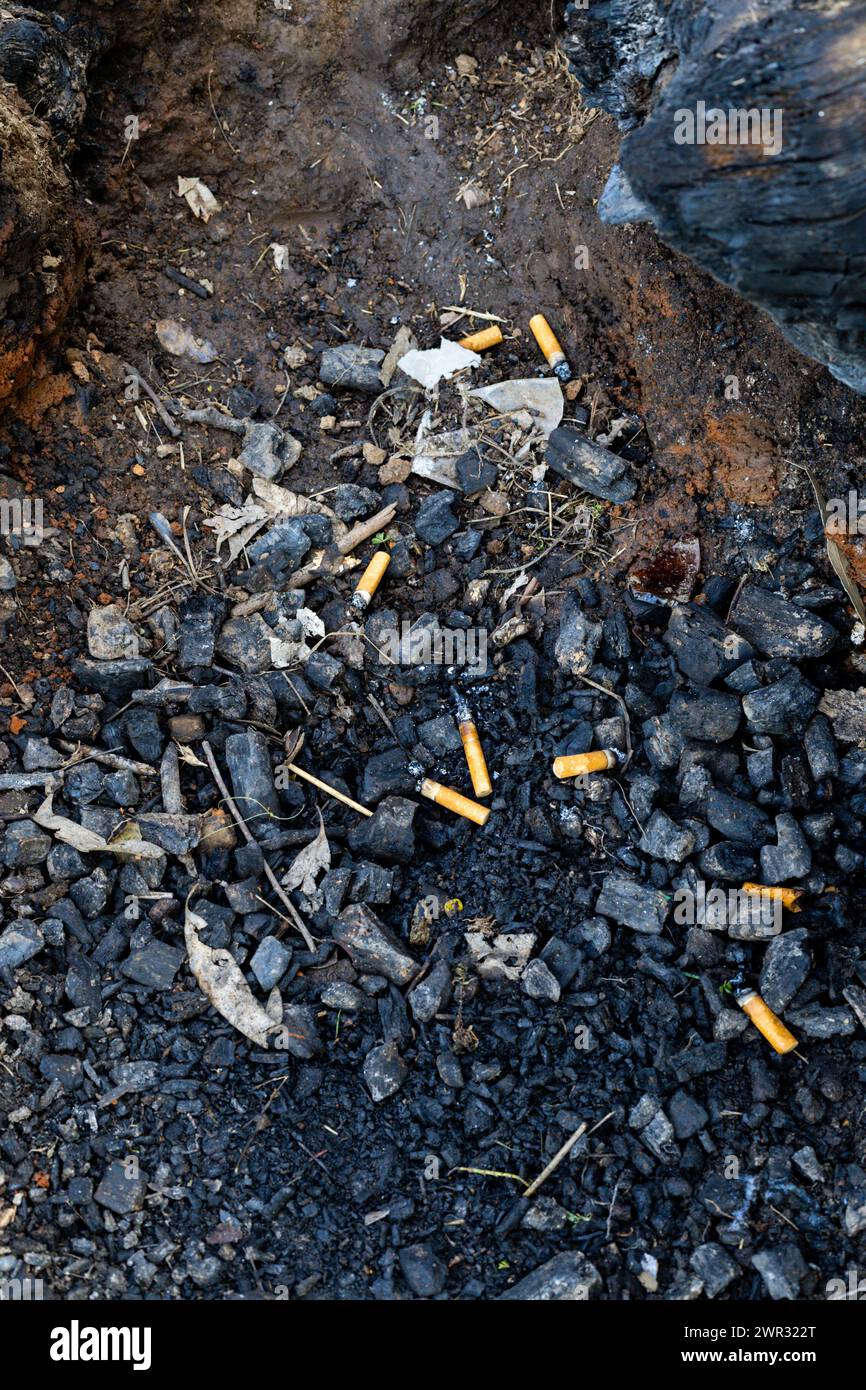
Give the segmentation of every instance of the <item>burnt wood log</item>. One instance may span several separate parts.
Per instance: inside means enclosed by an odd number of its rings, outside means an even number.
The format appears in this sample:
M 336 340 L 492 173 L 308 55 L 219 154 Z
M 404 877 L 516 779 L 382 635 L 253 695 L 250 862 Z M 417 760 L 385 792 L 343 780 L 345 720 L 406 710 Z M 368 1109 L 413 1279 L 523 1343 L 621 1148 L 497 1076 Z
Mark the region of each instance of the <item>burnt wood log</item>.
M 771 315 L 799 350 L 826 364 L 836 378 L 866 394 L 866 5 L 853 0 L 590 0 L 588 8 L 567 6 L 567 51 L 588 99 L 613 114 L 627 133 L 598 209 L 605 222 L 649 221 L 664 240 Z

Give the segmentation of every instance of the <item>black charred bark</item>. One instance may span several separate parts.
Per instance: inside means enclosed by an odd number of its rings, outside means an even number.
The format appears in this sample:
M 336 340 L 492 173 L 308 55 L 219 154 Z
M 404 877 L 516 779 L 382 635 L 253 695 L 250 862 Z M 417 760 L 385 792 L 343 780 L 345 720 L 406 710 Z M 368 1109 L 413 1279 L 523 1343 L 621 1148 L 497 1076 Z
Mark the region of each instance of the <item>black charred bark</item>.
M 798 349 L 828 365 L 834 375 L 858 392 L 866 393 L 866 6 L 859 0 L 589 0 L 589 8 L 567 7 L 568 53 L 590 100 L 612 113 L 627 132 L 599 208 L 604 221 L 650 221 L 663 239 L 771 315 Z M 687 113 L 693 118 L 691 143 Z

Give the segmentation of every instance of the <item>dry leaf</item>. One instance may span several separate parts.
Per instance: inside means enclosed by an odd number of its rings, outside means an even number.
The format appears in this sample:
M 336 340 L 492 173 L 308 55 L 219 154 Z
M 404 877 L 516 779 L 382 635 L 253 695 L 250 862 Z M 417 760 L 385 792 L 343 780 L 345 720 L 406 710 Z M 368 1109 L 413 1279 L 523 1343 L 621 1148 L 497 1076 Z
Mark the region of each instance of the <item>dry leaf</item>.
M 272 1047 L 283 1030 L 255 999 L 238 965 L 228 950 L 209 948 L 200 938 L 199 934 L 208 924 L 187 906 L 185 915 L 184 932 L 190 967 L 200 988 L 220 1015 L 254 1044 L 264 1049 Z
M 203 525 L 214 531 L 217 540 L 216 555 L 218 556 L 224 543 L 228 542 L 227 563 L 233 563 L 246 545 L 271 518 L 267 510 L 248 498 L 246 504 L 241 508 L 225 503 L 214 516 L 204 519 Z
M 297 887 L 308 897 L 312 897 L 316 892 L 316 876 L 319 872 L 329 869 L 331 862 L 331 851 L 324 828 L 321 812 L 318 812 L 320 828 L 316 838 L 301 850 L 282 878 L 283 886 L 289 891 Z
M 857 585 L 853 577 L 846 557 L 836 542 L 825 532 L 825 539 L 828 558 L 837 576 L 851 603 L 855 613 L 861 624 L 866 624 L 866 607 Z M 803 466 L 813 489 L 823 526 L 827 527 L 828 509 L 825 495 L 813 472 L 807 466 Z
M 466 54 L 459 54 L 455 61 L 455 66 L 460 77 L 473 77 L 477 72 L 479 64 L 477 59 L 470 55 Z
M 199 364 L 208 364 L 216 360 L 218 353 L 213 344 L 208 340 L 196 338 L 190 328 L 171 319 L 161 319 L 156 321 L 155 328 L 157 338 L 164 350 L 175 356 L 184 356 Z
M 193 766 L 205 767 L 208 765 L 198 758 L 190 747 L 181 743 L 176 743 L 179 759 L 186 764 Z
M 50 793 L 32 815 L 35 823 L 55 834 L 56 838 L 83 853 L 97 852 L 123 854 L 140 858 L 158 858 L 164 853 L 159 847 L 149 842 L 141 840 L 138 826 L 132 823 L 124 827 L 108 842 L 102 836 L 67 818 L 53 812 L 53 793 Z
M 211 190 L 197 177 L 184 177 L 178 176 L 178 196 L 184 197 L 196 217 L 207 222 L 211 216 L 220 211 L 220 205 Z
M 463 184 L 458 191 L 457 201 L 462 199 L 468 211 L 478 206 L 482 206 L 489 202 L 489 195 L 476 183 L 470 180 Z

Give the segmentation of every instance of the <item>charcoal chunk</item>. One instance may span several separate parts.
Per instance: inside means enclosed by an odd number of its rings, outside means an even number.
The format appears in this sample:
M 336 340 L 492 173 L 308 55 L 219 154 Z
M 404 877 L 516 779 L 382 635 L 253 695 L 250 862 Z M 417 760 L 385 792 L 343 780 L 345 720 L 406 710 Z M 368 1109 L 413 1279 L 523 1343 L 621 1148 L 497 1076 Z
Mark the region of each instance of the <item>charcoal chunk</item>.
M 614 503 L 623 503 L 635 496 L 636 484 L 628 475 L 627 461 L 588 439 L 584 433 L 568 426 L 560 426 L 550 434 L 545 458 L 549 468 L 594 497 Z
M 319 373 L 320 380 L 327 385 L 353 389 L 370 394 L 379 394 L 383 388 L 380 366 L 386 354 L 380 349 L 373 349 L 354 344 L 344 344 L 324 350 L 322 355 Z
M 526 1276 L 500 1296 L 500 1301 L 579 1301 L 588 1299 L 601 1289 L 601 1277 L 598 1271 L 580 1251 L 571 1250 L 558 1254 Z
M 349 845 L 354 852 L 371 856 L 387 864 L 395 863 L 408 864 L 413 860 L 415 845 L 413 822 L 417 807 L 416 803 L 400 796 L 388 796 L 380 802 L 372 817 L 362 819 L 349 833 Z
M 669 900 L 664 894 L 641 882 L 623 875 L 610 874 L 604 879 L 601 892 L 595 905 L 595 910 L 621 925 L 641 933 L 658 934 L 662 930 L 670 905 Z
M 732 626 L 740 633 L 760 652 L 767 656 L 797 659 L 819 658 L 830 651 L 838 636 L 836 629 L 808 610 L 799 607 L 779 593 L 753 585 L 746 584 L 741 590 L 730 618 Z
M 743 696 L 743 709 L 750 726 L 755 732 L 791 736 L 803 731 L 814 713 L 820 699 L 820 692 L 797 672 L 790 672 L 774 683 Z
M 807 947 L 808 933 L 805 929 L 795 929 L 778 936 L 767 945 L 760 976 L 760 994 L 770 1008 L 778 1013 L 785 1009 L 806 980 L 811 966 L 811 958 Z
M 370 909 L 362 905 L 354 905 L 344 909 L 333 928 L 332 935 L 335 942 L 347 952 L 355 968 L 363 973 L 380 975 L 400 986 L 406 985 L 416 972 L 417 964 L 403 944 L 378 918 Z
M 691 694 L 677 692 L 672 696 L 668 716 L 673 727 L 684 737 L 718 743 L 726 742 L 736 734 L 742 716 L 741 701 L 736 695 L 718 691 L 704 690 Z
M 775 846 L 765 844 L 761 850 L 761 867 L 765 883 L 772 885 L 804 877 L 810 873 L 812 859 L 811 850 L 795 818 L 787 812 L 776 817 L 776 830 L 777 842 Z
M 770 831 L 769 820 L 765 813 L 752 804 L 724 791 L 713 789 L 706 798 L 706 819 L 712 827 L 728 839 L 738 843 L 756 846 L 764 843 L 769 837 Z

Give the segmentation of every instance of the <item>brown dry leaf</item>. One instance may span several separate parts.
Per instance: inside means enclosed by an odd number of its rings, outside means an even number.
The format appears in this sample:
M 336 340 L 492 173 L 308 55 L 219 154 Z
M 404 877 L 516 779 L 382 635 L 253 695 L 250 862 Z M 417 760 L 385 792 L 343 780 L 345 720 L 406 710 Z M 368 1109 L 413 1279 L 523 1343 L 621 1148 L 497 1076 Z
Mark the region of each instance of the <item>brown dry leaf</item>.
M 479 65 L 478 60 L 472 56 L 467 54 L 459 54 L 455 60 L 455 66 L 460 78 L 472 77 L 476 75 Z
M 288 518 L 312 514 L 321 514 L 331 518 L 335 542 L 339 542 L 347 533 L 347 529 L 332 510 L 324 504 L 313 500 L 264 478 L 255 477 L 252 482 L 253 491 L 260 501 L 272 514 L 275 518 Z
M 825 531 L 825 540 L 828 559 L 849 599 L 860 623 L 866 625 L 866 608 L 861 594 L 852 576 L 847 559 L 837 543 Z M 821 487 L 812 471 L 805 464 L 803 467 L 811 484 L 822 521 L 826 528 L 828 518 L 828 510 L 826 498 Z

